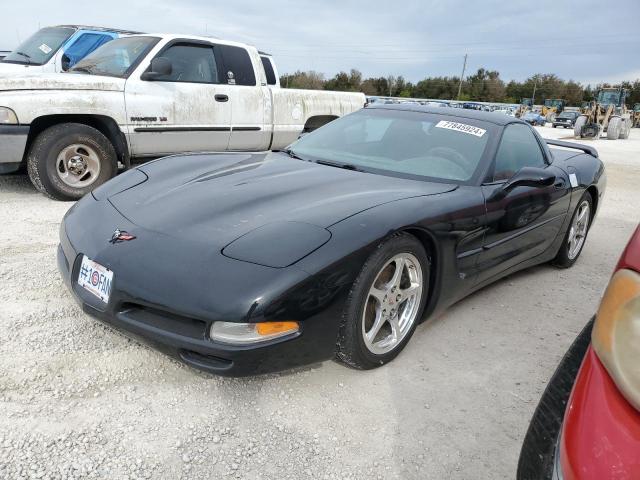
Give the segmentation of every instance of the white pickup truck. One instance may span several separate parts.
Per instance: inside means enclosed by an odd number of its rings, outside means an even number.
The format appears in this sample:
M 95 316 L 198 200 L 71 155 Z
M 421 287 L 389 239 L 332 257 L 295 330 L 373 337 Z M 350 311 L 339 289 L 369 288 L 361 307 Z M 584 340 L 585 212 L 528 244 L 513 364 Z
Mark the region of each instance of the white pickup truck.
M 68 200 L 79 198 L 115 175 L 120 164 L 126 169 L 134 162 L 181 152 L 242 151 L 259 151 L 280 149 L 292 142 L 303 132 L 313 130 L 336 118 L 362 108 L 365 102 L 364 94 L 358 93 L 280 89 L 272 59 L 251 46 L 212 38 L 163 34 L 159 35 L 134 35 L 110 41 L 80 61 L 66 73 L 0 77 L 0 173 L 14 172 L 26 166 L 32 181 L 39 190 L 55 199 Z

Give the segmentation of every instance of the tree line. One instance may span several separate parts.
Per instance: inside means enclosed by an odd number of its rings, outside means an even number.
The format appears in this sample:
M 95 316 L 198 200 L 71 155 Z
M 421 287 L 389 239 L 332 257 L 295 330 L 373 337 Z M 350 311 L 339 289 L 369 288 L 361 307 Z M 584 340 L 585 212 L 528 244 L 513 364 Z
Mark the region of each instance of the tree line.
M 615 85 L 603 83 L 594 86 L 581 84 L 572 80 L 565 81 L 554 74 L 535 74 L 521 82 L 513 80 L 506 82 L 500 78 L 500 72 L 481 68 L 475 74 L 465 77 L 460 86 L 460 77 L 450 76 L 427 77 L 415 83 L 406 81 L 402 76 L 375 77 L 363 79 L 362 73 L 355 69 L 345 72 L 339 72 L 332 78 L 326 79 L 323 73 L 312 71 L 299 71 L 281 76 L 281 85 L 286 88 L 317 89 L 363 92 L 367 95 L 401 97 L 441 99 L 457 99 L 468 101 L 476 101 L 502 103 L 519 103 L 524 98 L 532 98 L 535 89 L 534 104 L 540 104 L 546 99 L 558 98 L 566 100 L 569 105 L 579 106 L 582 101 L 592 100 L 601 87 L 621 86 L 629 90 L 627 104 L 631 106 L 640 102 L 640 79 Z

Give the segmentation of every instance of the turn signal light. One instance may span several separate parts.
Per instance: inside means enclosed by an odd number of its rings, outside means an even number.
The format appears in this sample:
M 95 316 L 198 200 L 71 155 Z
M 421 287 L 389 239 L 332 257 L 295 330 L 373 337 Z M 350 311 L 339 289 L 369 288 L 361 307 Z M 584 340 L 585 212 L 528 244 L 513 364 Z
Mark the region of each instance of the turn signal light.
M 592 334 L 592 345 L 599 358 L 623 395 L 634 407 L 640 410 L 640 274 L 628 269 L 620 269 L 613 275 L 604 295 L 597 313 Z
M 251 345 L 294 334 L 299 331 L 299 324 L 295 321 L 283 321 L 279 322 L 240 323 L 232 322 L 214 322 L 211 327 L 210 332 L 210 338 L 215 341 L 235 345 Z

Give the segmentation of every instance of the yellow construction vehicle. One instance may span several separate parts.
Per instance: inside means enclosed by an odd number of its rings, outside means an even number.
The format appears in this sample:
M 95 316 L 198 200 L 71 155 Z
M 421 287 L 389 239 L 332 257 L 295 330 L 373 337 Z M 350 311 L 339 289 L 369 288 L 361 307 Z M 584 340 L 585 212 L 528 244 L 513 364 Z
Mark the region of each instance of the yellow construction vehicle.
M 545 116 L 546 120 L 549 122 L 553 122 L 558 114 L 562 113 L 566 105 L 566 101 L 562 99 L 545 99 L 544 104 L 541 110 L 541 115 Z
M 632 123 L 633 127 L 640 128 L 640 103 L 636 103 L 634 106 L 632 114 Z
M 518 118 L 522 118 L 526 112 L 533 110 L 532 109 L 533 103 L 531 98 L 522 98 L 520 104 L 515 113 L 515 117 Z
M 574 128 L 574 133 L 577 138 L 589 138 L 598 139 L 602 133 L 607 132 L 607 139 L 613 140 L 628 138 L 632 123 L 631 115 L 626 106 L 625 102 L 628 91 L 622 88 L 602 88 L 598 93 L 596 97 L 585 110 L 576 120 Z

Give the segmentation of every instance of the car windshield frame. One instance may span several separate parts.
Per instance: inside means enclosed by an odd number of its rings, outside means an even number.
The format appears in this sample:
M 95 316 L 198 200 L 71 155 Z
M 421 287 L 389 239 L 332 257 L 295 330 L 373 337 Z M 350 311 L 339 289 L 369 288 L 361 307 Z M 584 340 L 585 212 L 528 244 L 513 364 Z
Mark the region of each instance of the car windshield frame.
M 0 61 L 2 63 L 7 63 L 31 66 L 41 66 L 47 64 L 70 38 L 79 30 L 73 27 L 46 27 L 40 29 L 24 41 L 15 49 Z M 56 43 L 50 45 L 42 39 L 47 33 L 55 31 L 62 33 L 56 40 Z M 35 55 L 40 55 L 40 61 L 36 61 Z
M 87 74 L 91 75 L 127 79 L 140 64 L 148 55 L 151 50 L 162 40 L 158 37 L 144 35 L 136 35 L 118 38 L 106 43 L 82 59 L 67 72 L 73 74 Z M 108 59 L 114 59 L 117 55 L 122 53 L 134 55 L 134 59 L 126 67 L 111 71 L 97 68 L 102 64 L 107 64 Z M 113 52 L 123 44 L 132 43 L 137 40 L 145 40 L 146 44 L 142 45 L 142 48 L 135 52 L 131 52 L 121 49 L 121 53 Z
M 490 164 L 491 154 L 495 149 L 503 126 L 490 121 L 461 115 L 453 115 L 441 112 L 406 110 L 381 107 L 383 108 L 366 108 L 332 121 L 318 130 L 302 137 L 288 147 L 285 151 L 299 160 L 325 164 L 366 173 L 375 174 L 421 181 L 458 185 L 479 186 Z M 486 140 L 478 157 L 473 173 L 466 179 L 432 176 L 421 174 L 376 167 L 361 161 L 355 155 L 348 152 L 335 152 L 343 156 L 339 158 L 331 155 L 330 150 L 326 150 L 330 155 L 320 155 L 305 148 L 305 144 L 320 133 L 349 127 L 353 125 L 350 120 L 357 119 L 362 115 L 407 119 L 411 119 L 411 116 L 417 116 L 416 121 L 430 122 L 429 132 L 441 121 L 456 123 L 485 130 Z M 461 135 L 471 135 L 473 134 L 457 131 Z M 394 161 L 388 157 L 386 161 Z M 374 155 L 367 158 L 374 159 Z

